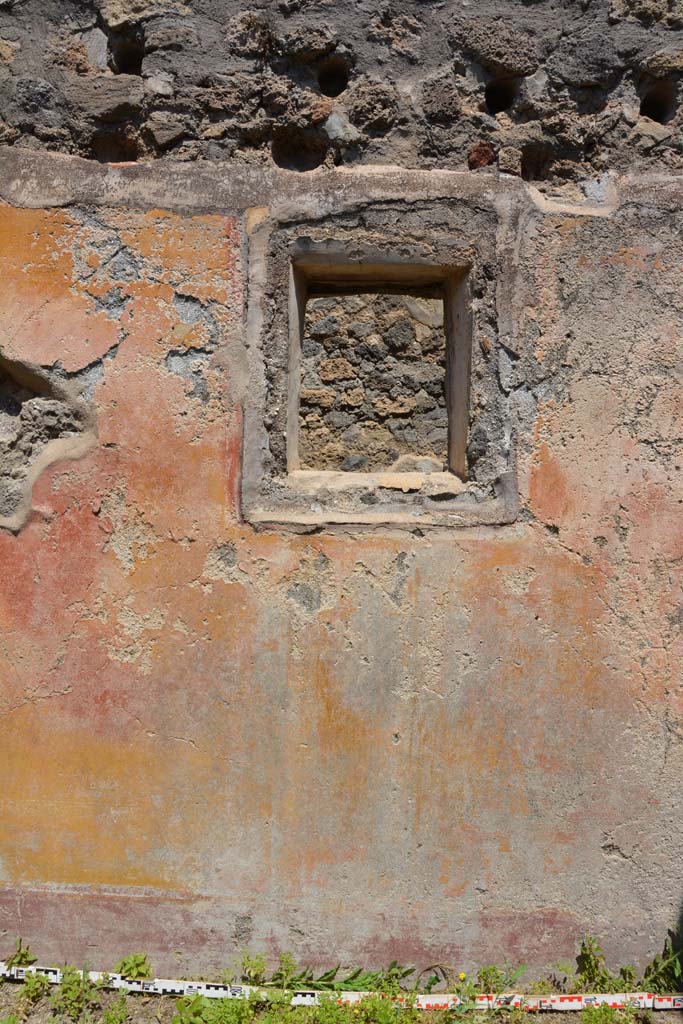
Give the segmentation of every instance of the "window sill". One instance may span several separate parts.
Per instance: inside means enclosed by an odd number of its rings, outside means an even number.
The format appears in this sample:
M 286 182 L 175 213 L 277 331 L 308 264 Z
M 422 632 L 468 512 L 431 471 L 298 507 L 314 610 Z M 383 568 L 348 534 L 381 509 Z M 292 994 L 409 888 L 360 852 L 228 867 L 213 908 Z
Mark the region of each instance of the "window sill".
M 450 494 L 454 497 L 467 490 L 467 485 L 451 472 L 438 472 L 430 473 L 410 471 L 402 472 L 382 471 L 368 472 L 306 470 L 295 470 L 288 475 L 289 484 L 304 493 L 317 493 L 323 490 L 346 491 L 371 488 L 379 488 L 410 493 L 419 492 L 427 496 L 437 494 Z
M 451 473 L 361 473 L 299 470 L 275 481 L 273 500 L 264 507 L 260 503 L 246 510 L 246 519 L 254 525 L 300 528 L 318 528 L 322 526 L 386 526 L 410 529 L 438 527 L 461 527 L 483 525 L 504 525 L 516 520 L 518 512 L 516 478 L 511 472 L 498 479 L 486 494 L 476 485 L 465 483 Z

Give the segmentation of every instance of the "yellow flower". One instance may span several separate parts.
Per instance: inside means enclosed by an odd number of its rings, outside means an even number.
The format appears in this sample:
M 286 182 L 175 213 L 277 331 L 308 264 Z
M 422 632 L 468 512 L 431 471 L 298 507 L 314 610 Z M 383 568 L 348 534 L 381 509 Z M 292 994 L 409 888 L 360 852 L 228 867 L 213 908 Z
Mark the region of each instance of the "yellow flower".
M 466 974 L 463 972 L 462 971 L 459 975 L 459 980 L 463 981 L 466 977 Z

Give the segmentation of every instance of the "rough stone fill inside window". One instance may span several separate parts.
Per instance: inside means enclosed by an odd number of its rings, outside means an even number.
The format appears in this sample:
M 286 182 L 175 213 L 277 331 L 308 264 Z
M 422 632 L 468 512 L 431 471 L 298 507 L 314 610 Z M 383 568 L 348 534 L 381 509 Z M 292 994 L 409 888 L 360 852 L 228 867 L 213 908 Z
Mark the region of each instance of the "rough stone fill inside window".
M 360 293 L 309 297 L 306 307 L 302 347 L 299 419 L 299 456 L 302 469 L 356 471 L 439 472 L 447 468 L 448 416 L 445 392 L 446 355 L 443 297 L 427 292 L 418 294 Z

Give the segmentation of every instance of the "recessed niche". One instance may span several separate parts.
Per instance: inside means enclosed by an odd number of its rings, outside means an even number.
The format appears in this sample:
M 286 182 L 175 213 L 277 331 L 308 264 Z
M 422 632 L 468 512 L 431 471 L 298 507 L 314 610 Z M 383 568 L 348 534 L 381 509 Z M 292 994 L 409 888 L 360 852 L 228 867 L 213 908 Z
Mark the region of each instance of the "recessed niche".
M 413 471 L 434 472 L 448 469 L 448 414 L 446 398 L 446 351 L 443 299 L 437 287 L 409 292 L 360 291 L 325 294 L 325 289 L 314 289 L 306 304 L 301 355 L 301 385 L 299 395 L 299 455 L 301 468 L 350 471 Z
M 293 262 L 290 316 L 290 385 L 287 453 L 289 472 L 310 471 L 425 474 L 447 472 L 464 479 L 467 475 L 466 450 L 471 340 L 466 269 L 392 264 L 340 264 L 334 268 L 313 259 Z
M 524 180 L 531 181 L 542 181 L 548 178 L 552 166 L 553 156 L 551 148 L 544 143 L 532 142 L 522 147 L 521 173 Z
M 513 522 L 518 512 L 513 445 L 508 434 L 494 428 L 504 420 L 507 400 L 493 362 L 472 345 L 473 332 L 488 332 L 497 315 L 498 281 L 491 271 L 496 236 L 495 217 L 482 217 L 465 201 L 446 213 L 449 230 L 425 230 L 444 209 L 426 201 L 419 209 L 397 203 L 368 207 L 354 216 L 321 210 L 310 222 L 292 223 L 289 207 L 283 221 L 259 223 L 250 235 L 249 396 L 245 404 L 242 507 L 246 520 L 264 528 L 386 527 L 409 530 Z M 485 455 L 468 465 L 468 437 L 475 431 L 485 440 Z M 487 403 L 470 404 L 471 362 L 476 363 L 478 388 L 486 387 Z

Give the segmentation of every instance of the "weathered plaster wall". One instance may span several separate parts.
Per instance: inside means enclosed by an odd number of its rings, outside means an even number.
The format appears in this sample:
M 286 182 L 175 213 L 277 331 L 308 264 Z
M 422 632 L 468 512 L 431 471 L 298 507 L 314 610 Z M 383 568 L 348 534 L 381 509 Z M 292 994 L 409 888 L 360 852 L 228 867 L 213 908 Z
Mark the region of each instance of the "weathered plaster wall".
M 683 765 L 681 451 L 682 389 L 680 179 L 615 179 L 599 201 L 543 197 L 527 185 L 487 174 L 381 171 L 294 173 L 169 166 L 102 168 L 74 158 L 3 151 L 0 193 L 1 353 L 71 387 L 88 406 L 94 424 L 86 452 L 43 469 L 32 490 L 32 513 L 22 529 L 0 533 L 0 687 L 0 854 L 2 927 L 29 940 L 44 957 L 110 966 L 118 954 L 144 947 L 158 967 L 211 970 L 243 947 L 289 950 L 315 962 L 399 960 L 469 964 L 507 958 L 540 965 L 570 956 L 581 933 L 597 932 L 611 955 L 643 961 L 677 919 L 683 894 L 680 778 Z M 521 515 L 510 525 L 459 530 L 323 529 L 309 534 L 250 527 L 241 521 L 242 419 L 251 399 L 245 349 L 250 231 L 262 219 L 355 208 L 408 195 L 456 208 L 466 194 L 514 228 L 516 256 L 500 285 L 512 294 L 513 332 L 473 339 L 499 367 L 516 439 Z

